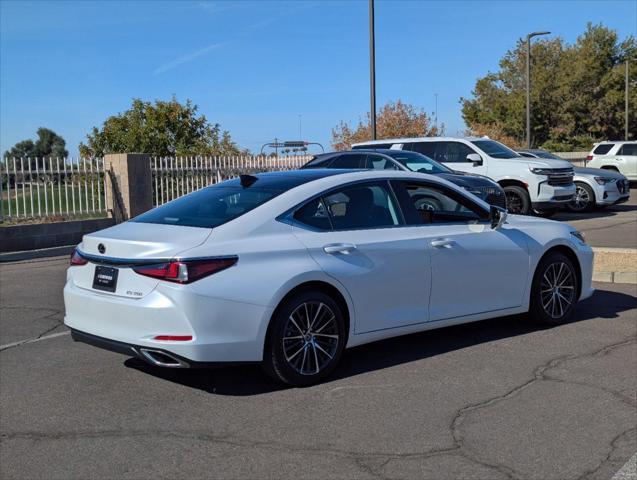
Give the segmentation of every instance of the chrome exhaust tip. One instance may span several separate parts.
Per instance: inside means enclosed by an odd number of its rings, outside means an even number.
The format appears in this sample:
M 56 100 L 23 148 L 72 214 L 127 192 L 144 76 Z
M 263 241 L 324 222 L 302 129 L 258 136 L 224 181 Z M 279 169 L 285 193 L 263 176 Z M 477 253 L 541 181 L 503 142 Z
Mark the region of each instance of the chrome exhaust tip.
M 154 365 L 162 367 L 177 368 L 190 368 L 187 363 L 165 351 L 146 348 L 139 348 L 139 353 L 145 360 Z

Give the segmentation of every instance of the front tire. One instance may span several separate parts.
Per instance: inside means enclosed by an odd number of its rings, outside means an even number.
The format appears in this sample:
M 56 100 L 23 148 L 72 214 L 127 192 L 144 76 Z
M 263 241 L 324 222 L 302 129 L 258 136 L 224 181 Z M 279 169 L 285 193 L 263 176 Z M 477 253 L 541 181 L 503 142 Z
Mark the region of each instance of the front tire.
M 264 351 L 264 370 L 276 380 L 292 386 L 306 386 L 320 382 L 332 372 L 340 360 L 346 341 L 346 332 L 343 312 L 337 303 L 329 296 L 319 291 L 309 291 L 300 294 L 288 300 L 277 309 L 270 328 Z
M 531 202 L 527 190 L 522 187 L 514 185 L 503 187 L 506 197 L 507 210 L 511 213 L 514 214 L 528 215 L 531 210 Z
M 578 280 L 575 267 L 570 259 L 562 253 L 554 252 L 542 259 L 538 265 L 532 284 L 529 315 L 534 322 L 550 325 L 558 325 L 568 322 L 571 318 L 579 289 Z
M 570 211 L 578 213 L 589 212 L 594 209 L 596 201 L 593 189 L 587 184 L 580 182 L 576 182 L 576 192 L 572 201 L 567 204 L 567 206 Z
M 554 208 L 555 209 L 539 210 L 535 210 L 534 208 L 533 213 L 537 216 L 543 218 L 549 218 L 556 214 L 558 210 L 559 209 Z

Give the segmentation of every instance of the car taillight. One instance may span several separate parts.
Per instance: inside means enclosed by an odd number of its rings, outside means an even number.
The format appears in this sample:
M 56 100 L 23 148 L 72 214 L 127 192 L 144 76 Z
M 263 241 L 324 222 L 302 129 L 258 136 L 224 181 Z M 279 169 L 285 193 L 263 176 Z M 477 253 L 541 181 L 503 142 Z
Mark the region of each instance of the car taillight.
M 591 155 L 587 155 L 586 160 L 589 161 L 593 159 L 593 156 Z
M 85 265 L 89 262 L 79 254 L 76 248 L 74 248 L 71 253 L 70 258 L 70 265 L 73 266 L 80 266 Z
M 163 280 L 185 284 L 190 283 L 223 270 L 235 264 L 239 258 L 235 257 L 174 261 L 158 264 L 138 266 L 132 268 L 138 274 Z

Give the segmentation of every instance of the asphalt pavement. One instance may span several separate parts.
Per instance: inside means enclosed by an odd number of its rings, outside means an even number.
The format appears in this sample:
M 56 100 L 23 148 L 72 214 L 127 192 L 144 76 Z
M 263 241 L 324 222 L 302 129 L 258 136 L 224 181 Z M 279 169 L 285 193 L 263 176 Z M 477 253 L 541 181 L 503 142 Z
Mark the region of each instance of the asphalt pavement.
M 573 322 L 554 329 L 537 328 L 520 317 L 502 318 L 388 340 L 348 350 L 334 377 L 320 385 L 302 389 L 283 388 L 269 381 L 256 365 L 205 371 L 161 370 L 123 356 L 73 342 L 64 327 L 62 294 L 67 258 L 0 264 L 0 478 L 260 478 L 396 478 L 457 479 L 461 478 L 610 479 L 637 450 L 637 306 L 635 285 L 597 284 L 597 294 L 579 305 Z
M 627 202 L 584 213 L 571 213 L 566 210 L 558 212 L 551 219 L 567 222 L 579 230 L 584 232 L 588 243 L 595 247 L 630 248 L 637 248 L 637 188 L 633 185 L 630 198 Z

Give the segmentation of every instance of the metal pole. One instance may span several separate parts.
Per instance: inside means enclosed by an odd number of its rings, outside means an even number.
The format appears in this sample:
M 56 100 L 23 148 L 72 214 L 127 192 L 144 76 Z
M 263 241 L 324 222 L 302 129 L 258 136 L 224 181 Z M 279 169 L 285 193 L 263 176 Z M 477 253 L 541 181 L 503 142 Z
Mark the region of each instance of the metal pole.
M 629 86 L 629 63 L 626 59 L 625 66 L 625 140 L 628 141 L 629 115 L 629 90 L 628 92 Z
M 375 74 L 375 44 L 374 21 L 374 0 L 369 0 L 369 25 L 370 47 L 370 107 L 371 129 L 371 134 L 372 140 L 376 140 L 377 136 L 376 119 L 376 107 Z
M 530 56 L 531 38 L 537 36 L 550 34 L 552 32 L 545 31 L 541 32 L 534 32 L 527 34 L 526 41 L 527 45 L 526 52 L 526 132 L 527 148 L 531 149 L 531 134 L 530 111 L 531 108 L 530 103 Z
M 531 147 L 530 119 L 530 40 L 531 36 L 530 33 L 527 37 L 526 62 L 526 132 L 527 148 L 530 149 Z
M 302 114 L 300 114 L 298 115 L 299 119 L 299 140 L 302 140 Z
M 435 125 L 436 135 L 438 135 L 438 93 L 436 93 L 434 94 L 435 98 Z

